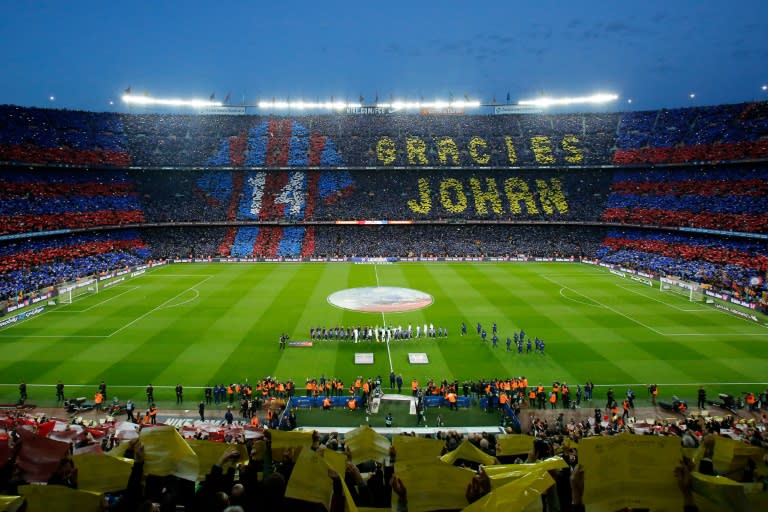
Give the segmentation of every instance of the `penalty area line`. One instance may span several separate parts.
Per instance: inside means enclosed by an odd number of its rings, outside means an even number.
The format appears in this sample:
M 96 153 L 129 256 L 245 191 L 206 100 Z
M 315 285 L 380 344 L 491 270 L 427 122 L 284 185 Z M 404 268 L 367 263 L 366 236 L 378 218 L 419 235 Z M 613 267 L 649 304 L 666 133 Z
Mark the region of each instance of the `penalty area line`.
M 106 336 L 108 338 L 110 338 L 144 318 L 154 312 L 165 308 L 167 304 L 171 303 L 180 296 L 191 290 L 195 290 L 197 286 L 201 285 L 209 280 L 213 277 L 212 275 L 184 290 L 150 310 Z
M 600 302 L 578 291 L 543 275 L 540 276 L 546 280 L 554 284 L 572 292 L 586 299 L 591 301 L 607 310 L 625 318 L 661 336 L 666 336 L 666 334 L 646 324 Z

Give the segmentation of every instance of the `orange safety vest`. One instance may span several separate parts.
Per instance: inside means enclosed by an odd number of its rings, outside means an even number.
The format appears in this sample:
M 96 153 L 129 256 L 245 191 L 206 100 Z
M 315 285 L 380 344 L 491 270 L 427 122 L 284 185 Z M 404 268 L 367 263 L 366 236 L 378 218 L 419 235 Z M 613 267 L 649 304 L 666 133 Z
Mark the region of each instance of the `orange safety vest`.
M 554 404 L 555 403 L 557 402 L 557 396 L 554 392 L 550 394 L 549 402 Z
M 412 379 L 411 387 L 413 391 L 417 390 L 418 386 L 418 381 L 414 379 L 413 381 Z
M 252 426 L 259 426 L 259 424 L 260 422 L 258 417 L 254 415 L 251 419 L 250 424 Z
M 535 399 L 536 397 L 536 393 L 532 388 L 531 391 L 529 393 L 529 398 L 531 399 Z

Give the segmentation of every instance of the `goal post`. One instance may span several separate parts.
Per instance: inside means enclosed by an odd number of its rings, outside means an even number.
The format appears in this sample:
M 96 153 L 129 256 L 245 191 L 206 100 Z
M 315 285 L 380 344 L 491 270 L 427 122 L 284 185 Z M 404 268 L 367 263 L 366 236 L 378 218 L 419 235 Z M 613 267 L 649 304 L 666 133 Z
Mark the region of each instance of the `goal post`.
M 58 302 L 64 304 L 69 304 L 81 297 L 90 294 L 97 294 L 99 291 L 99 284 L 98 279 L 92 278 L 87 278 L 85 279 L 62 284 L 58 289 Z
M 704 292 L 700 283 L 680 279 L 672 277 L 661 277 L 659 283 L 659 290 L 662 292 L 667 292 L 682 296 L 693 302 L 704 302 Z

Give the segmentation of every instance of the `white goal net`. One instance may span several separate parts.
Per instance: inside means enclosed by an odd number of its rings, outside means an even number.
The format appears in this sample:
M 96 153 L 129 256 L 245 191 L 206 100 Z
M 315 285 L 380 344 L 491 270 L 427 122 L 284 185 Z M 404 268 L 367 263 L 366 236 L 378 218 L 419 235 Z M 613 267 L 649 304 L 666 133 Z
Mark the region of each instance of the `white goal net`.
M 704 294 L 702 286 L 698 283 L 691 281 L 684 280 L 672 277 L 661 277 L 660 282 L 660 291 L 683 296 L 692 302 L 704 302 Z
M 58 288 L 58 302 L 64 304 L 68 304 L 85 295 L 98 293 L 99 289 L 99 284 L 97 279 L 89 278 L 80 281 L 65 283 Z

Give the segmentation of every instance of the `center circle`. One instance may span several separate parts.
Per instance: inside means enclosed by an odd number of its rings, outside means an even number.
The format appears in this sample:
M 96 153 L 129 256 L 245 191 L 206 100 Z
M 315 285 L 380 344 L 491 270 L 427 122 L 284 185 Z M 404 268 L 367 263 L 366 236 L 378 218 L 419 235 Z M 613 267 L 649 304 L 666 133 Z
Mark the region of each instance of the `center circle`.
M 421 291 L 407 288 L 379 286 L 377 287 L 367 287 L 353 288 L 337 291 L 328 296 L 327 300 L 331 305 L 348 310 L 364 312 L 384 313 L 403 312 L 417 310 L 430 306 L 433 302 L 433 297 Z

